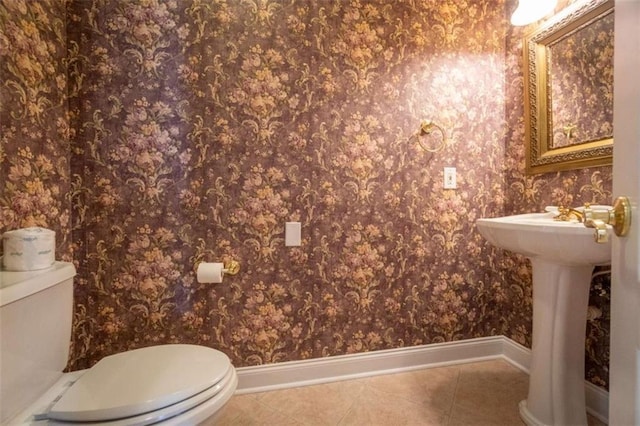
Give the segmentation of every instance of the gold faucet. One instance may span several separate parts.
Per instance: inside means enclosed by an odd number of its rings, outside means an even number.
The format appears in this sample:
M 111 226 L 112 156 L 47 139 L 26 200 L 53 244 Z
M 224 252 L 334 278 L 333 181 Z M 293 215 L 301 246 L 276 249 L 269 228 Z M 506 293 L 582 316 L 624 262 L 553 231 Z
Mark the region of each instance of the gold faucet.
M 584 221 L 584 214 L 580 211 L 573 208 L 567 208 L 561 205 L 558 208 L 558 213 L 553 219 L 557 221 L 570 221 L 573 216 L 577 221 L 582 222 Z

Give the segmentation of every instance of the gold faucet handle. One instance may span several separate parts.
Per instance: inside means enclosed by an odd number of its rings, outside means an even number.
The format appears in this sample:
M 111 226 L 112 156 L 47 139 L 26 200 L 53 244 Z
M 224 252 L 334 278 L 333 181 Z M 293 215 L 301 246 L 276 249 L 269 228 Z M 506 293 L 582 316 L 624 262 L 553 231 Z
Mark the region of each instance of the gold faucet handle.
M 594 218 L 587 219 L 587 216 L 585 214 L 584 226 L 590 228 L 594 228 L 595 230 L 594 239 L 596 243 L 604 243 L 608 242 L 609 238 L 607 227 L 607 222 L 599 219 L 592 219 Z
M 586 224 L 588 222 L 598 220 L 602 221 L 606 224 L 611 224 L 614 220 L 615 215 L 613 209 L 599 209 L 597 210 L 593 209 L 589 203 L 585 203 L 584 208 L 584 218 L 583 222 Z
M 595 240 L 599 243 L 603 243 L 608 241 L 607 225 L 611 225 L 616 235 L 622 237 L 627 235 L 630 227 L 631 219 L 631 205 L 628 197 L 618 197 L 615 201 L 613 208 L 604 210 L 595 210 L 589 205 L 585 203 L 583 224 L 587 227 L 596 229 Z
M 594 239 L 596 243 L 604 243 L 608 242 L 609 238 L 609 235 L 606 226 L 607 225 L 603 223 L 601 224 L 596 224 L 595 229 Z

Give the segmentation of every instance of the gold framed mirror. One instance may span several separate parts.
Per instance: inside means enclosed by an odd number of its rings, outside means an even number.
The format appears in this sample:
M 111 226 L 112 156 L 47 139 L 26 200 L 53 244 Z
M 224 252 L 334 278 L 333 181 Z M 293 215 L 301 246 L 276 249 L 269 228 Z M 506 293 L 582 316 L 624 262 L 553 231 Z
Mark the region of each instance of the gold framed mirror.
M 524 62 L 526 168 L 527 174 L 534 174 L 612 164 L 613 142 L 613 70 L 614 0 L 593 0 L 573 3 L 524 38 L 523 44 Z

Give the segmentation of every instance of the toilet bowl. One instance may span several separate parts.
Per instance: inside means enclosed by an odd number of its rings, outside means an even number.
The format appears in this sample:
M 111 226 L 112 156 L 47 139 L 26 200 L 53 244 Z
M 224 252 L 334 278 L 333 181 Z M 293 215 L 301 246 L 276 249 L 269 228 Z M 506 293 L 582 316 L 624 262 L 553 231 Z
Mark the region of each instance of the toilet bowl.
M 0 272 L 0 325 L 3 338 L 0 347 L 0 405 L 3 409 L 0 424 L 15 425 L 76 425 L 80 424 L 103 425 L 145 425 L 149 424 L 178 425 L 196 424 L 213 417 L 232 396 L 237 386 L 236 372 L 228 357 L 221 352 L 204 346 L 181 344 L 158 345 L 129 351 L 105 357 L 90 369 L 63 374 L 62 370 L 66 364 L 70 331 L 70 316 L 74 269 L 72 265 L 58 262 L 49 270 L 26 273 Z M 61 337 L 62 344 L 50 335 Z M 63 327 L 56 326 L 60 319 Z

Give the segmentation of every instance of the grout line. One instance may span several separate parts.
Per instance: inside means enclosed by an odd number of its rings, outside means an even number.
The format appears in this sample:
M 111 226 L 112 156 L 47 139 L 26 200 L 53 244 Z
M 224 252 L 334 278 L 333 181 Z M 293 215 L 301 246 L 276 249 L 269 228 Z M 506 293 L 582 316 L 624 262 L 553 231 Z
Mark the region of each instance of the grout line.
M 264 403 L 260 397 L 254 396 L 254 400 L 258 403 L 257 404 L 268 411 L 278 414 L 278 415 L 290 420 L 296 424 L 297 420 L 294 418 L 288 413 L 282 410 L 281 408 L 277 407 Z M 277 391 L 271 391 L 274 392 L 279 392 Z
M 340 418 L 336 424 L 336 426 L 339 426 L 344 423 L 342 422 L 346 419 L 353 409 L 354 405 L 359 401 L 355 400 L 357 401 L 353 401 L 342 417 Z
M 342 425 L 344 421 L 352 411 L 355 405 L 361 403 L 360 399 L 361 399 L 364 392 L 365 387 L 370 387 L 366 382 L 366 378 L 362 378 L 360 379 L 354 379 L 353 382 L 359 382 L 363 384 L 362 388 L 359 391 L 357 395 L 352 401 L 348 408 L 338 421 L 336 424 L 336 426 Z
M 457 368 L 456 382 L 454 390 L 453 397 L 451 402 L 451 406 L 449 407 L 447 420 L 446 423 L 447 426 L 450 425 L 453 417 L 453 411 L 456 404 L 457 395 L 460 383 L 461 369 Z

